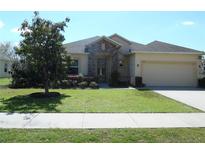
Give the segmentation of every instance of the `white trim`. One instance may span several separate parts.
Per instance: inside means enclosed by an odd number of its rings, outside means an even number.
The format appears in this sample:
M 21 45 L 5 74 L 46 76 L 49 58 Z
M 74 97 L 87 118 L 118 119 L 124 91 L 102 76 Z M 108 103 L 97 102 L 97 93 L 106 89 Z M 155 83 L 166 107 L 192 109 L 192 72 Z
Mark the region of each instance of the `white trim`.
M 102 37 L 86 45 L 91 45 L 104 39 L 105 40 L 106 40 L 111 43 L 118 47 L 119 46 L 123 46 L 121 44 L 115 41 L 108 37 L 104 36 L 102 36 Z
M 116 33 L 110 36 L 108 37 L 111 38 L 115 36 L 125 41 L 131 45 L 132 44 L 131 41 L 123 37 Z
M 201 55 L 205 55 L 205 52 L 166 52 L 152 51 L 133 51 L 129 54 L 134 54 L 141 53 L 145 54 L 143 53 L 147 54 L 151 54 L 149 53 L 154 54 L 192 54 Z

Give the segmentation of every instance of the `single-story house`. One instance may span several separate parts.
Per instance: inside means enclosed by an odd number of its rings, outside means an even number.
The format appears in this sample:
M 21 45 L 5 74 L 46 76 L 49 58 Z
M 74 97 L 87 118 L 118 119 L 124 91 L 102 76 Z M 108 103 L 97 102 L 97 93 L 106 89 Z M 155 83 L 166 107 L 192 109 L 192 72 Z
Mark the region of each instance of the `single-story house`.
M 134 42 L 127 39 L 117 34 L 114 34 L 108 37 L 106 36 L 97 36 L 69 43 L 64 45 L 68 53 L 73 59 L 70 69 L 70 74 L 81 74 L 87 76 L 91 76 L 96 77 L 102 82 L 107 82 L 110 80 L 112 72 L 118 71 L 119 75 L 119 80 L 123 82 L 128 82 L 133 85 L 136 85 L 139 79 L 147 86 L 197 86 L 197 80 L 199 76 L 200 72 L 200 58 L 204 53 L 204 52 L 192 49 L 171 44 L 159 41 L 154 41 L 146 45 Z
M 11 75 L 11 60 L 5 55 L 1 53 L 0 54 L 0 77 L 10 77 Z

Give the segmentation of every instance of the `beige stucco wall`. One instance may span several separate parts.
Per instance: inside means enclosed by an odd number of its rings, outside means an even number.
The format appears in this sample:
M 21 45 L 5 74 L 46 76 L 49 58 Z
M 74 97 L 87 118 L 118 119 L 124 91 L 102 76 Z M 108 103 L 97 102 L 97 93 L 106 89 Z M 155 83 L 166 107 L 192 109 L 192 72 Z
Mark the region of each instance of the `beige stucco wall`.
M 12 76 L 8 73 L 11 69 L 11 63 L 9 61 L 3 60 L 0 59 L 0 77 L 8 77 Z M 4 72 L 4 68 L 6 62 L 8 66 L 8 68 L 7 72 Z
M 199 67 L 198 67 L 200 63 L 199 56 L 198 54 L 184 54 L 164 53 L 135 53 L 134 55 L 130 56 L 130 60 L 132 64 L 130 64 L 130 67 L 131 71 L 133 66 L 134 68 L 134 72 L 132 72 L 132 79 L 134 75 L 135 76 L 142 76 L 142 67 L 143 63 L 148 62 L 163 62 L 180 63 L 184 62 L 188 64 L 193 63 L 195 68 L 196 68 L 196 71 L 195 71 L 197 75 L 195 76 L 199 77 L 199 73 L 200 73 Z M 133 61 L 134 59 L 135 63 L 131 61 Z M 134 66 L 131 65 L 135 64 L 134 65 Z M 163 66 L 163 63 L 162 64 Z
M 133 85 L 135 85 L 135 75 L 136 77 L 135 73 L 136 71 L 135 70 L 136 68 L 135 67 L 136 65 L 135 54 L 133 54 L 129 56 L 129 60 L 130 60 L 129 64 L 130 76 L 130 83 Z
M 119 56 L 119 61 L 123 62 L 122 63 L 121 67 L 119 63 L 118 66 L 119 64 L 118 69 L 118 71 L 120 75 L 119 80 L 122 81 L 128 81 L 130 77 L 129 68 L 129 57 L 127 56 L 125 56 L 121 54 Z
M 87 75 L 88 73 L 88 55 L 86 54 L 70 54 L 71 58 L 79 60 L 78 61 L 78 68 L 79 66 L 78 70 L 79 75 L 80 74 Z

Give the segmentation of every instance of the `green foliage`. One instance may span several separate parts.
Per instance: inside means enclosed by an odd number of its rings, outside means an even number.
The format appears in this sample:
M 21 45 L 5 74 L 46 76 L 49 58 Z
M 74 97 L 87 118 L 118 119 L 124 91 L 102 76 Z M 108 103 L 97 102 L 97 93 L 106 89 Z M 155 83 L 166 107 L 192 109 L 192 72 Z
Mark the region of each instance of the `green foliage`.
M 5 77 L 0 77 L 0 87 L 3 86 L 7 86 L 11 84 L 11 78 L 6 78 L 8 77 L 3 78 Z
M 61 88 L 70 88 L 71 87 L 71 83 L 67 80 L 62 80 L 61 84 L 60 85 Z
M 205 78 L 201 78 L 203 79 L 199 79 L 198 82 L 199 87 L 204 88 L 205 88 Z
M 1 135 L 0 142 L 3 143 L 71 143 L 69 142 L 76 143 L 195 143 L 199 142 L 204 143 L 205 141 L 205 128 L 129 128 L 119 129 L 114 129 L 0 129 L 0 137 Z
M 99 88 L 98 84 L 96 82 L 92 81 L 91 83 L 90 81 L 89 87 L 94 89 Z
M 78 83 L 78 86 L 81 88 L 86 88 L 88 86 L 88 82 L 86 81 L 85 81 Z
M 184 104 L 168 98 L 148 90 L 142 90 L 108 89 L 82 89 L 74 89 L 70 90 L 64 89 L 60 89 L 50 90 L 52 91 L 61 93 L 61 96 L 66 96 L 59 98 L 52 98 L 41 99 L 33 98 L 29 97 L 31 93 L 42 92 L 42 90 L 37 88 L 21 89 L 12 89 L 7 88 L 3 89 L 0 89 L 0 112 L 50 112 L 72 112 L 70 113 L 79 112 L 95 112 L 113 113 L 126 112 L 130 113 L 137 112 L 148 113 L 159 112 L 169 112 L 167 113 L 176 112 L 186 112 L 184 113 L 193 112 L 203 112 L 193 108 Z
M 65 48 L 63 46 L 63 42 L 65 39 L 62 33 L 65 29 L 66 25 L 69 21 L 68 17 L 62 22 L 55 23 L 49 20 L 44 19 L 40 17 L 38 12 L 34 12 L 34 17 L 31 23 L 27 21 L 23 22 L 20 29 L 21 31 L 21 35 L 23 39 L 20 43 L 20 47 L 16 48 L 16 52 L 26 64 L 26 67 L 32 72 L 32 76 L 41 76 L 42 81 L 44 85 L 45 92 L 48 92 L 49 83 L 52 81 L 64 79 L 69 66 L 70 61 L 70 57 L 67 56 Z M 31 75 L 27 74 L 26 78 Z
M 42 87 L 43 83 L 43 77 L 41 73 L 35 72 L 38 70 L 33 69 L 31 64 L 30 66 L 25 60 L 20 60 L 22 61 L 15 61 L 12 66 L 12 83 L 11 87 L 14 88 L 20 88 L 37 87 Z

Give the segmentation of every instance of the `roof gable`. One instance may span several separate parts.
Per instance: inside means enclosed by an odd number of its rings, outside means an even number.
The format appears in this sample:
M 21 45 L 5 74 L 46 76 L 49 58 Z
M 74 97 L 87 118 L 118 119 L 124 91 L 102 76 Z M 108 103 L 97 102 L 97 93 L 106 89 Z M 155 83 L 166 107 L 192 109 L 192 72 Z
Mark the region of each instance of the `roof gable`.
M 114 38 L 116 37 L 121 40 L 129 44 L 130 46 L 131 43 L 132 42 L 127 39 L 123 37 L 118 34 L 114 33 L 116 34 L 114 34 L 108 37 L 111 39 L 116 40 Z
M 109 38 L 105 36 L 102 36 L 102 37 L 94 41 L 89 44 L 86 45 L 91 45 L 97 42 L 104 40 L 114 45 L 115 46 L 119 47 L 122 45 L 120 43 L 116 42 L 116 41 Z

